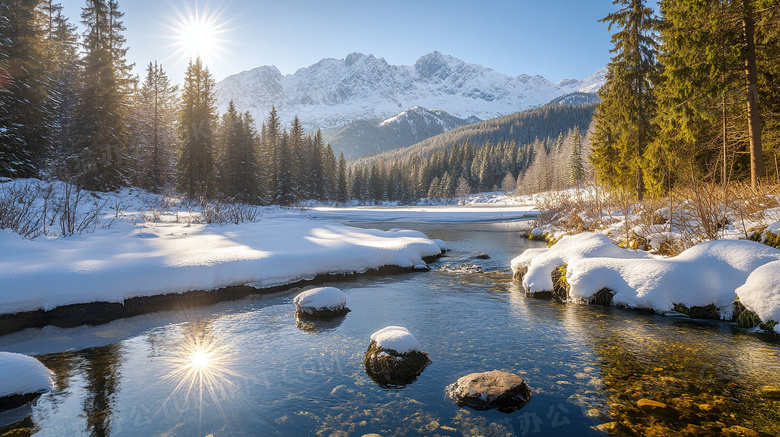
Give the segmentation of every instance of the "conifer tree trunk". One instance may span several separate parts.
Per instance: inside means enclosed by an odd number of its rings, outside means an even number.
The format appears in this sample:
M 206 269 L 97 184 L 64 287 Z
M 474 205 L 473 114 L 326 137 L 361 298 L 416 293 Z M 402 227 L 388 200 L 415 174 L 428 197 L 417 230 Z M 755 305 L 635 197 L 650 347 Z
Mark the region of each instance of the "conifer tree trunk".
M 742 0 L 743 12 L 743 30 L 745 49 L 746 96 L 750 147 L 751 181 L 751 186 L 755 188 L 760 180 L 765 176 L 762 153 L 760 115 L 759 110 L 757 84 L 757 72 L 755 46 L 754 25 L 752 6 L 750 0 Z

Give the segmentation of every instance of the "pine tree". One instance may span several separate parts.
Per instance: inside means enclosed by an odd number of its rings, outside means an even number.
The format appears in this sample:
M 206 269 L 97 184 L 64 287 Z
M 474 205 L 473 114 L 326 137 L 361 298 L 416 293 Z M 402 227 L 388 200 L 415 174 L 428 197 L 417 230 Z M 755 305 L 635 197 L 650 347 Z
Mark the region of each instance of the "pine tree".
M 179 130 L 182 147 L 177 165 L 179 189 L 190 198 L 203 197 L 207 198 L 214 193 L 216 143 L 215 139 L 216 125 L 216 105 L 214 93 L 215 82 L 208 69 L 203 64 L 200 58 L 190 61 L 186 71 L 179 114 Z
M 254 121 L 249 113 L 239 114 L 231 100 L 225 113 L 222 118 L 220 129 L 220 142 L 221 150 L 219 164 L 219 177 L 222 194 L 233 200 L 248 203 L 257 203 L 259 183 L 257 158 L 256 154 L 257 134 L 254 128 Z
M 50 115 L 47 110 L 49 95 L 50 83 L 43 60 L 44 56 L 44 44 L 43 35 L 36 23 L 36 6 L 38 2 L 34 0 L 21 0 L 13 2 L 0 2 L 0 177 L 36 177 L 43 163 L 50 136 Z
M 326 176 L 324 150 L 324 143 L 321 131 L 318 129 L 314 136 L 311 138 L 310 145 L 305 162 L 309 169 L 305 172 L 304 176 L 309 182 L 309 197 L 321 201 L 326 200 Z
M 295 172 L 292 162 L 292 157 L 290 143 L 290 136 L 286 130 L 282 132 L 278 148 L 279 152 L 278 161 L 278 173 L 276 189 L 274 195 L 274 202 L 279 205 L 284 206 L 290 205 L 296 201 L 294 182 Z
M 140 90 L 135 111 L 138 123 L 136 139 L 137 149 L 136 154 L 140 171 L 138 180 L 139 186 L 157 193 L 172 185 L 176 156 L 175 152 L 177 143 L 175 126 L 176 108 L 179 104 L 177 94 L 178 86 L 172 86 L 162 66 L 155 61 L 147 66 L 147 74 Z
M 266 120 L 263 124 L 263 128 L 261 132 L 261 138 L 259 158 L 262 171 L 265 176 L 264 180 L 261 185 L 264 191 L 263 197 L 267 203 L 271 203 L 275 202 L 275 194 L 281 165 L 280 160 L 280 143 L 282 130 L 279 115 L 273 106 Z
M 79 54 L 79 39 L 76 28 L 62 13 L 63 7 L 49 0 L 39 3 L 39 23 L 44 35 L 44 60 L 50 79 L 50 97 L 47 105 L 50 116 L 49 150 L 47 154 L 47 166 L 50 172 L 61 179 L 67 178 L 70 172 L 66 164 L 68 159 L 74 152 L 74 140 L 76 129 L 76 112 L 79 96 L 79 84 L 81 80 L 81 72 Z
M 289 170 L 289 178 L 286 182 L 291 197 L 291 201 L 303 200 L 308 194 L 308 184 L 309 180 L 308 175 L 305 174 L 306 170 L 305 164 L 308 160 L 304 157 L 306 148 L 305 134 L 303 126 L 296 115 L 292 122 L 288 137 L 288 149 L 286 153 L 288 154 L 285 165 L 285 171 Z
M 341 203 L 345 203 L 348 199 L 348 190 L 347 181 L 348 179 L 347 174 L 346 161 L 344 157 L 343 152 L 340 152 L 338 163 L 337 187 L 336 192 L 336 200 Z
M 599 92 L 602 103 L 596 115 L 596 126 L 593 141 L 594 152 L 591 158 L 602 181 L 612 184 L 631 185 L 631 178 L 637 198 L 642 200 L 645 190 L 643 170 L 645 149 L 652 138 L 653 132 L 652 120 L 655 109 L 653 86 L 658 71 L 657 52 L 655 36 L 657 21 L 645 0 L 616 0 L 612 3 L 621 6 L 619 10 L 610 14 L 601 21 L 609 22 L 609 30 L 616 25 L 619 29 L 612 37 L 614 55 L 609 64 L 606 83 Z
M 582 148 L 582 140 L 580 134 L 579 128 L 577 125 L 572 132 L 572 146 L 569 158 L 568 167 L 568 184 L 579 189 L 584 182 L 586 177 Z
M 110 190 L 125 185 L 129 165 L 126 148 L 128 140 L 126 131 L 130 96 L 133 90 L 133 79 L 130 74 L 130 66 L 126 61 L 125 37 L 121 34 L 125 29 L 120 21 L 123 15 L 116 0 L 90 0 L 81 12 L 82 23 L 85 28 L 84 39 L 83 77 L 76 114 L 77 126 L 75 136 L 75 156 L 71 158 L 73 162 L 72 169 L 77 177 L 77 181 L 87 189 L 100 190 Z

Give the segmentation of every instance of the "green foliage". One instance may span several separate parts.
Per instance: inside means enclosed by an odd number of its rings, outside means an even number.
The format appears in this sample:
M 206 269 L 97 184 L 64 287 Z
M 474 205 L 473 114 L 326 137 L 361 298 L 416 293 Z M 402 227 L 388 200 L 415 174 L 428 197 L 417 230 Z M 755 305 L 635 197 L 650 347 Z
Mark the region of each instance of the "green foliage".
M 238 113 L 232 101 L 230 101 L 227 111 L 223 116 L 220 128 L 220 146 L 221 150 L 218 169 L 220 188 L 222 195 L 243 203 L 259 203 L 259 166 L 256 152 L 258 141 L 257 134 L 254 127 L 254 120 L 248 112 L 242 115 Z
M 49 111 L 51 83 L 48 78 L 44 61 L 44 44 L 43 33 L 36 25 L 36 6 L 38 2 L 33 0 L 20 0 L 20 1 L 0 3 L 0 177 L 33 177 L 37 175 L 49 146 L 51 119 Z
M 186 72 L 179 116 L 179 130 L 182 147 L 177 166 L 178 174 L 178 182 L 180 190 L 190 198 L 203 197 L 207 198 L 217 192 L 214 188 L 216 173 L 215 169 L 216 141 L 215 135 L 217 122 L 216 109 L 216 102 L 214 94 L 215 82 L 209 71 L 200 58 L 190 61 Z
M 692 318 L 699 319 L 712 319 L 716 320 L 720 319 L 719 312 L 719 308 L 713 304 L 705 306 L 700 306 L 688 307 L 684 305 L 680 304 L 674 304 L 673 310 L 686 315 Z
M 579 128 L 577 125 L 572 132 L 572 148 L 568 165 L 568 180 L 569 184 L 578 188 L 585 182 L 586 173 L 585 171 L 583 154 L 582 149 L 582 140 L 580 134 Z
M 115 189 L 128 183 L 129 161 L 127 151 L 129 137 L 127 129 L 130 109 L 130 98 L 134 85 L 126 59 L 125 38 L 122 33 L 125 29 L 120 21 L 123 16 L 116 0 L 94 0 L 82 9 L 81 19 L 85 29 L 83 45 L 85 52 L 83 60 L 83 72 L 78 104 L 75 111 L 76 126 L 74 130 L 75 141 L 74 148 L 78 153 L 70 157 L 70 170 L 84 188 L 101 191 Z
M 654 84 L 660 67 L 657 60 L 657 42 L 655 37 L 658 21 L 645 0 L 614 0 L 622 8 L 601 20 L 609 23 L 609 30 L 615 25 L 618 29 L 612 36 L 614 56 L 609 64 L 606 82 L 599 92 L 602 103 L 595 116 L 596 124 L 592 145 L 593 152 L 591 156 L 599 180 L 609 186 L 625 188 L 634 187 L 637 197 L 641 200 L 644 195 L 644 182 L 645 150 L 655 131 L 651 122 L 655 112 Z
M 178 100 L 177 94 L 178 86 L 171 85 L 170 81 L 162 66 L 156 62 L 148 64 L 146 77 L 138 93 L 135 106 L 134 155 L 136 168 L 135 173 L 135 184 L 156 193 L 160 193 L 165 188 L 172 188 L 177 148 L 177 135 L 175 123 Z

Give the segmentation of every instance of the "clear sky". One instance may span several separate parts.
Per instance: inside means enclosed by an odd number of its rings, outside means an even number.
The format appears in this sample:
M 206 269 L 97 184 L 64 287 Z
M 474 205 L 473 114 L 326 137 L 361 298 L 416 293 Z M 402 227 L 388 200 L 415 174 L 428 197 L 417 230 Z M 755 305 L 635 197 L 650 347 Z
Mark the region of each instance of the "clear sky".
M 606 65 L 609 61 L 611 44 L 606 24 L 598 21 L 616 8 L 610 0 L 509 0 L 503 1 L 427 0 L 383 2 L 368 0 L 299 1 L 289 0 L 119 0 L 120 10 L 124 12 L 129 61 L 136 63 L 136 73 L 141 75 L 148 62 L 155 60 L 163 64 L 173 82 L 181 82 L 188 59 L 197 46 L 217 80 L 239 72 L 263 65 L 276 65 L 284 75 L 328 57 L 340 59 L 353 52 L 370 53 L 395 65 L 411 65 L 421 56 L 436 50 L 471 63 L 479 64 L 508 75 L 539 74 L 554 82 L 567 78 L 583 79 Z M 75 24 L 79 19 L 84 0 L 61 0 L 66 14 Z M 193 25 L 195 15 L 208 24 Z

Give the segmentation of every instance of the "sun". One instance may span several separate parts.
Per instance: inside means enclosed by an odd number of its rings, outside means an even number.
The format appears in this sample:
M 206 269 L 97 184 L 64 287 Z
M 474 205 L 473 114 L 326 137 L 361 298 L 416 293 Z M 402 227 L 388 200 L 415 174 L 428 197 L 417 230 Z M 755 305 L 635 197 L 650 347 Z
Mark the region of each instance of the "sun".
M 193 7 L 186 3 L 183 10 L 173 7 L 176 17 L 171 24 L 166 25 L 169 29 L 172 42 L 171 46 L 175 49 L 175 54 L 187 60 L 199 57 L 209 64 L 221 58 L 221 53 L 225 51 L 226 40 L 224 35 L 228 32 L 227 23 L 222 17 L 223 11 L 210 8 L 208 4 L 202 7 L 197 4 Z
M 206 350 L 198 350 L 192 353 L 190 367 L 197 370 L 205 370 L 209 366 L 209 362 L 211 358 L 211 353 Z

